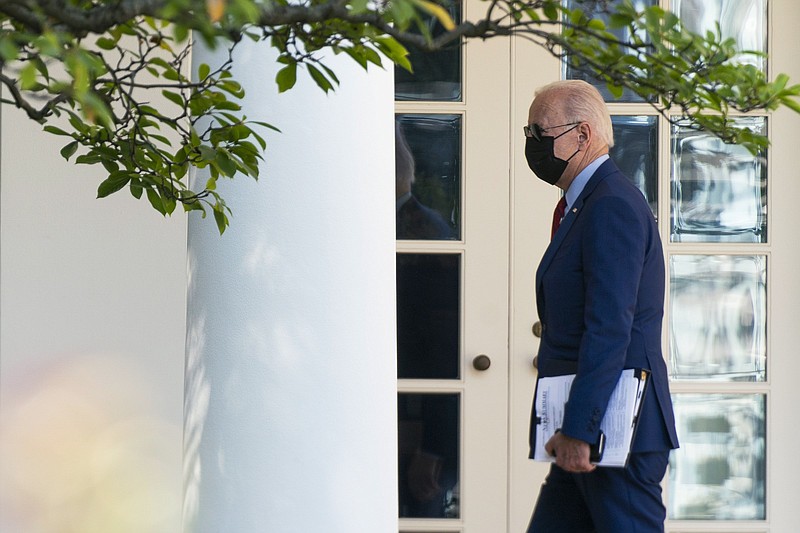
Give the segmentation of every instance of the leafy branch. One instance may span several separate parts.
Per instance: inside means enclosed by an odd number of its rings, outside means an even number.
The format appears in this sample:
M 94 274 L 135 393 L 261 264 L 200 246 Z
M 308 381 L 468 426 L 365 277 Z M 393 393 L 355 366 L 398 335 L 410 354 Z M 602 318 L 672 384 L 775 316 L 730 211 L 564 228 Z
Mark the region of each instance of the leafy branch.
M 751 52 L 737 50 L 733 39 L 723 39 L 718 31 L 699 36 L 686 30 L 676 16 L 656 6 L 637 11 L 629 1 L 586 0 L 572 10 L 557 0 L 486 0 L 484 15 L 476 21 L 453 22 L 445 5 L 431 0 L 307 0 L 300 2 L 281 0 L 0 0 L 0 83 L 7 89 L 0 103 L 15 106 L 50 133 L 68 138 L 61 155 L 80 164 L 101 164 L 108 174 L 97 189 L 101 198 L 127 188 L 135 198 L 145 197 L 162 215 L 172 214 L 179 204 L 186 211 L 212 212 L 220 233 L 229 225 L 230 210 L 216 190 L 217 180 L 242 175 L 257 180 L 266 145 L 264 133 L 275 126 L 250 120 L 240 112 L 244 90 L 231 74 L 233 51 L 245 39 L 262 41 L 278 51 L 276 83 L 280 91 L 291 90 L 303 69 L 323 91 L 333 90 L 340 83 L 333 69 L 326 65 L 322 50 L 346 55 L 366 69 L 388 61 L 411 71 L 408 48 L 431 52 L 458 45 L 467 39 L 515 36 L 532 41 L 591 77 L 605 81 L 614 96 L 630 89 L 669 119 L 711 131 L 727 142 L 741 143 L 754 152 L 766 146 L 767 138 L 736 125 L 736 114 L 771 110 L 784 106 L 800 113 L 800 87 L 781 74 L 771 83 L 761 69 L 740 60 Z M 190 35 L 227 51 L 227 59 L 217 66 L 200 65 L 196 73 L 189 72 Z M 208 169 L 210 178 L 195 191 L 188 183 L 193 169 Z M 432 34 L 427 22 L 437 20 L 443 30 Z

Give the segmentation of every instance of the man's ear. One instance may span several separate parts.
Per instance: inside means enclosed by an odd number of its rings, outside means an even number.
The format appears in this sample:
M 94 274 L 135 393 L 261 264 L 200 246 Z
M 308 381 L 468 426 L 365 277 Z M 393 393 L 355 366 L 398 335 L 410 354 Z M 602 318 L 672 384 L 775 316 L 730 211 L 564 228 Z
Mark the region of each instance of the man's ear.
M 588 122 L 582 122 L 578 128 L 579 138 L 579 142 L 583 144 L 590 144 L 592 139 L 593 134 L 591 126 Z

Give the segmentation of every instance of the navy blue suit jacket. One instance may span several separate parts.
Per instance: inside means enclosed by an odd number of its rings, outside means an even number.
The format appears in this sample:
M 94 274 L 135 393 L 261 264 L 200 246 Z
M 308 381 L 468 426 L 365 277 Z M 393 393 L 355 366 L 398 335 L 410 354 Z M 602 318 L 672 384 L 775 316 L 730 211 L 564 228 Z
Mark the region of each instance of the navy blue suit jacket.
M 544 377 L 576 372 L 561 431 L 568 436 L 592 443 L 598 440 L 600 424 L 613 389 L 622 370 L 626 368 L 650 369 L 652 378 L 647 391 L 633 447 L 634 452 L 667 450 L 678 446 L 666 367 L 661 351 L 661 338 L 665 282 L 665 268 L 661 242 L 653 215 L 642 193 L 623 175 L 610 158 L 597 169 L 567 213 L 543 257 L 536 273 L 536 300 L 542 332 L 538 356 L 538 373 Z M 532 422 L 530 436 L 532 457 L 535 441 L 535 428 Z

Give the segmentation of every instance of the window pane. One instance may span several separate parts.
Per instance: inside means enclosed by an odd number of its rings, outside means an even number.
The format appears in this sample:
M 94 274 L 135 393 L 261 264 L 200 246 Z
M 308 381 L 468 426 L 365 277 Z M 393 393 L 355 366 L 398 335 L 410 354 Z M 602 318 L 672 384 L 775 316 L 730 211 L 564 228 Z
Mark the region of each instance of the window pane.
M 630 33 L 626 28 L 617 29 L 609 27 L 609 7 L 622 2 L 618 0 L 567 0 L 566 3 L 569 9 L 581 8 L 593 17 L 604 21 L 609 32 L 616 36 L 621 41 L 626 41 L 630 39 Z M 615 98 L 606 87 L 606 82 L 589 75 L 580 70 L 580 64 L 574 66 L 567 56 L 564 63 L 564 79 L 580 79 L 592 84 L 600 91 L 606 101 L 625 102 L 640 102 L 644 99 L 627 89 L 624 90 L 623 95 L 619 98 Z M 638 11 L 658 4 L 658 0 L 632 0 Z
M 763 520 L 765 515 L 766 437 L 766 400 L 764 395 L 674 394 L 673 399 L 678 432 L 681 437 L 681 448 L 673 450 L 670 460 L 668 511 L 670 520 Z
M 458 518 L 460 514 L 459 501 L 459 394 L 438 394 L 400 393 L 398 398 L 399 502 L 399 517 L 404 518 Z
M 399 114 L 396 118 L 396 239 L 446 240 L 460 238 L 461 116 L 450 114 Z
M 397 297 L 398 375 L 399 379 L 457 379 L 459 375 L 459 318 L 460 256 L 455 254 L 404 254 L 397 254 Z
M 395 66 L 395 99 L 399 101 L 416 101 L 420 100 L 437 101 L 460 101 L 462 96 L 462 67 L 461 44 L 457 42 L 440 51 L 434 52 L 424 52 L 412 46 L 408 46 L 409 59 L 415 72 L 411 73 L 401 67 Z M 461 4 L 459 0 L 453 1 L 444 0 L 443 2 L 437 2 L 445 7 L 455 23 L 459 24 L 461 17 Z M 428 31 L 435 37 L 445 30 L 435 17 L 427 15 L 424 19 Z
M 674 125 L 672 131 L 672 187 L 671 242 L 747 242 L 758 243 L 767 241 L 767 176 L 766 153 L 761 153 L 755 156 L 742 146 L 723 143 L 719 138 L 709 133 L 697 131 L 683 125 Z M 737 124 L 748 127 L 757 134 L 766 135 L 766 119 L 762 117 L 743 117 L 736 120 Z
M 613 116 L 612 121 L 615 143 L 610 151 L 610 155 L 627 177 L 641 190 L 656 217 L 658 212 L 658 141 L 657 118 L 653 116 Z
M 766 377 L 766 258 L 762 256 L 734 256 L 672 255 L 670 259 L 670 343 L 669 350 L 671 378 L 676 379 L 705 379 L 725 381 L 764 381 Z
M 717 33 L 717 23 L 723 39 L 733 38 L 738 49 L 765 53 L 767 49 L 767 0 L 673 0 L 673 11 L 679 16 L 684 27 L 691 31 L 702 35 L 709 31 Z M 736 58 L 736 62 L 753 65 L 766 72 L 766 57 L 746 54 Z

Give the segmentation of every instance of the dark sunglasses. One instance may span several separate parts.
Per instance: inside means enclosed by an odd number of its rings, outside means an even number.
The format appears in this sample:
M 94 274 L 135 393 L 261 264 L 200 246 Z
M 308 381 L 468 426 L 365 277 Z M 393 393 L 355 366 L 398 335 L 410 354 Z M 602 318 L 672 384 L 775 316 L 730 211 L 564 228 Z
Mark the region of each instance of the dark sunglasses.
M 557 138 L 567 133 L 579 125 L 581 121 L 558 125 L 552 126 L 547 128 L 543 128 L 536 124 L 527 125 L 522 128 L 526 137 L 533 138 L 540 143 L 545 132 L 552 129 L 567 126 L 574 126 L 553 138 Z

